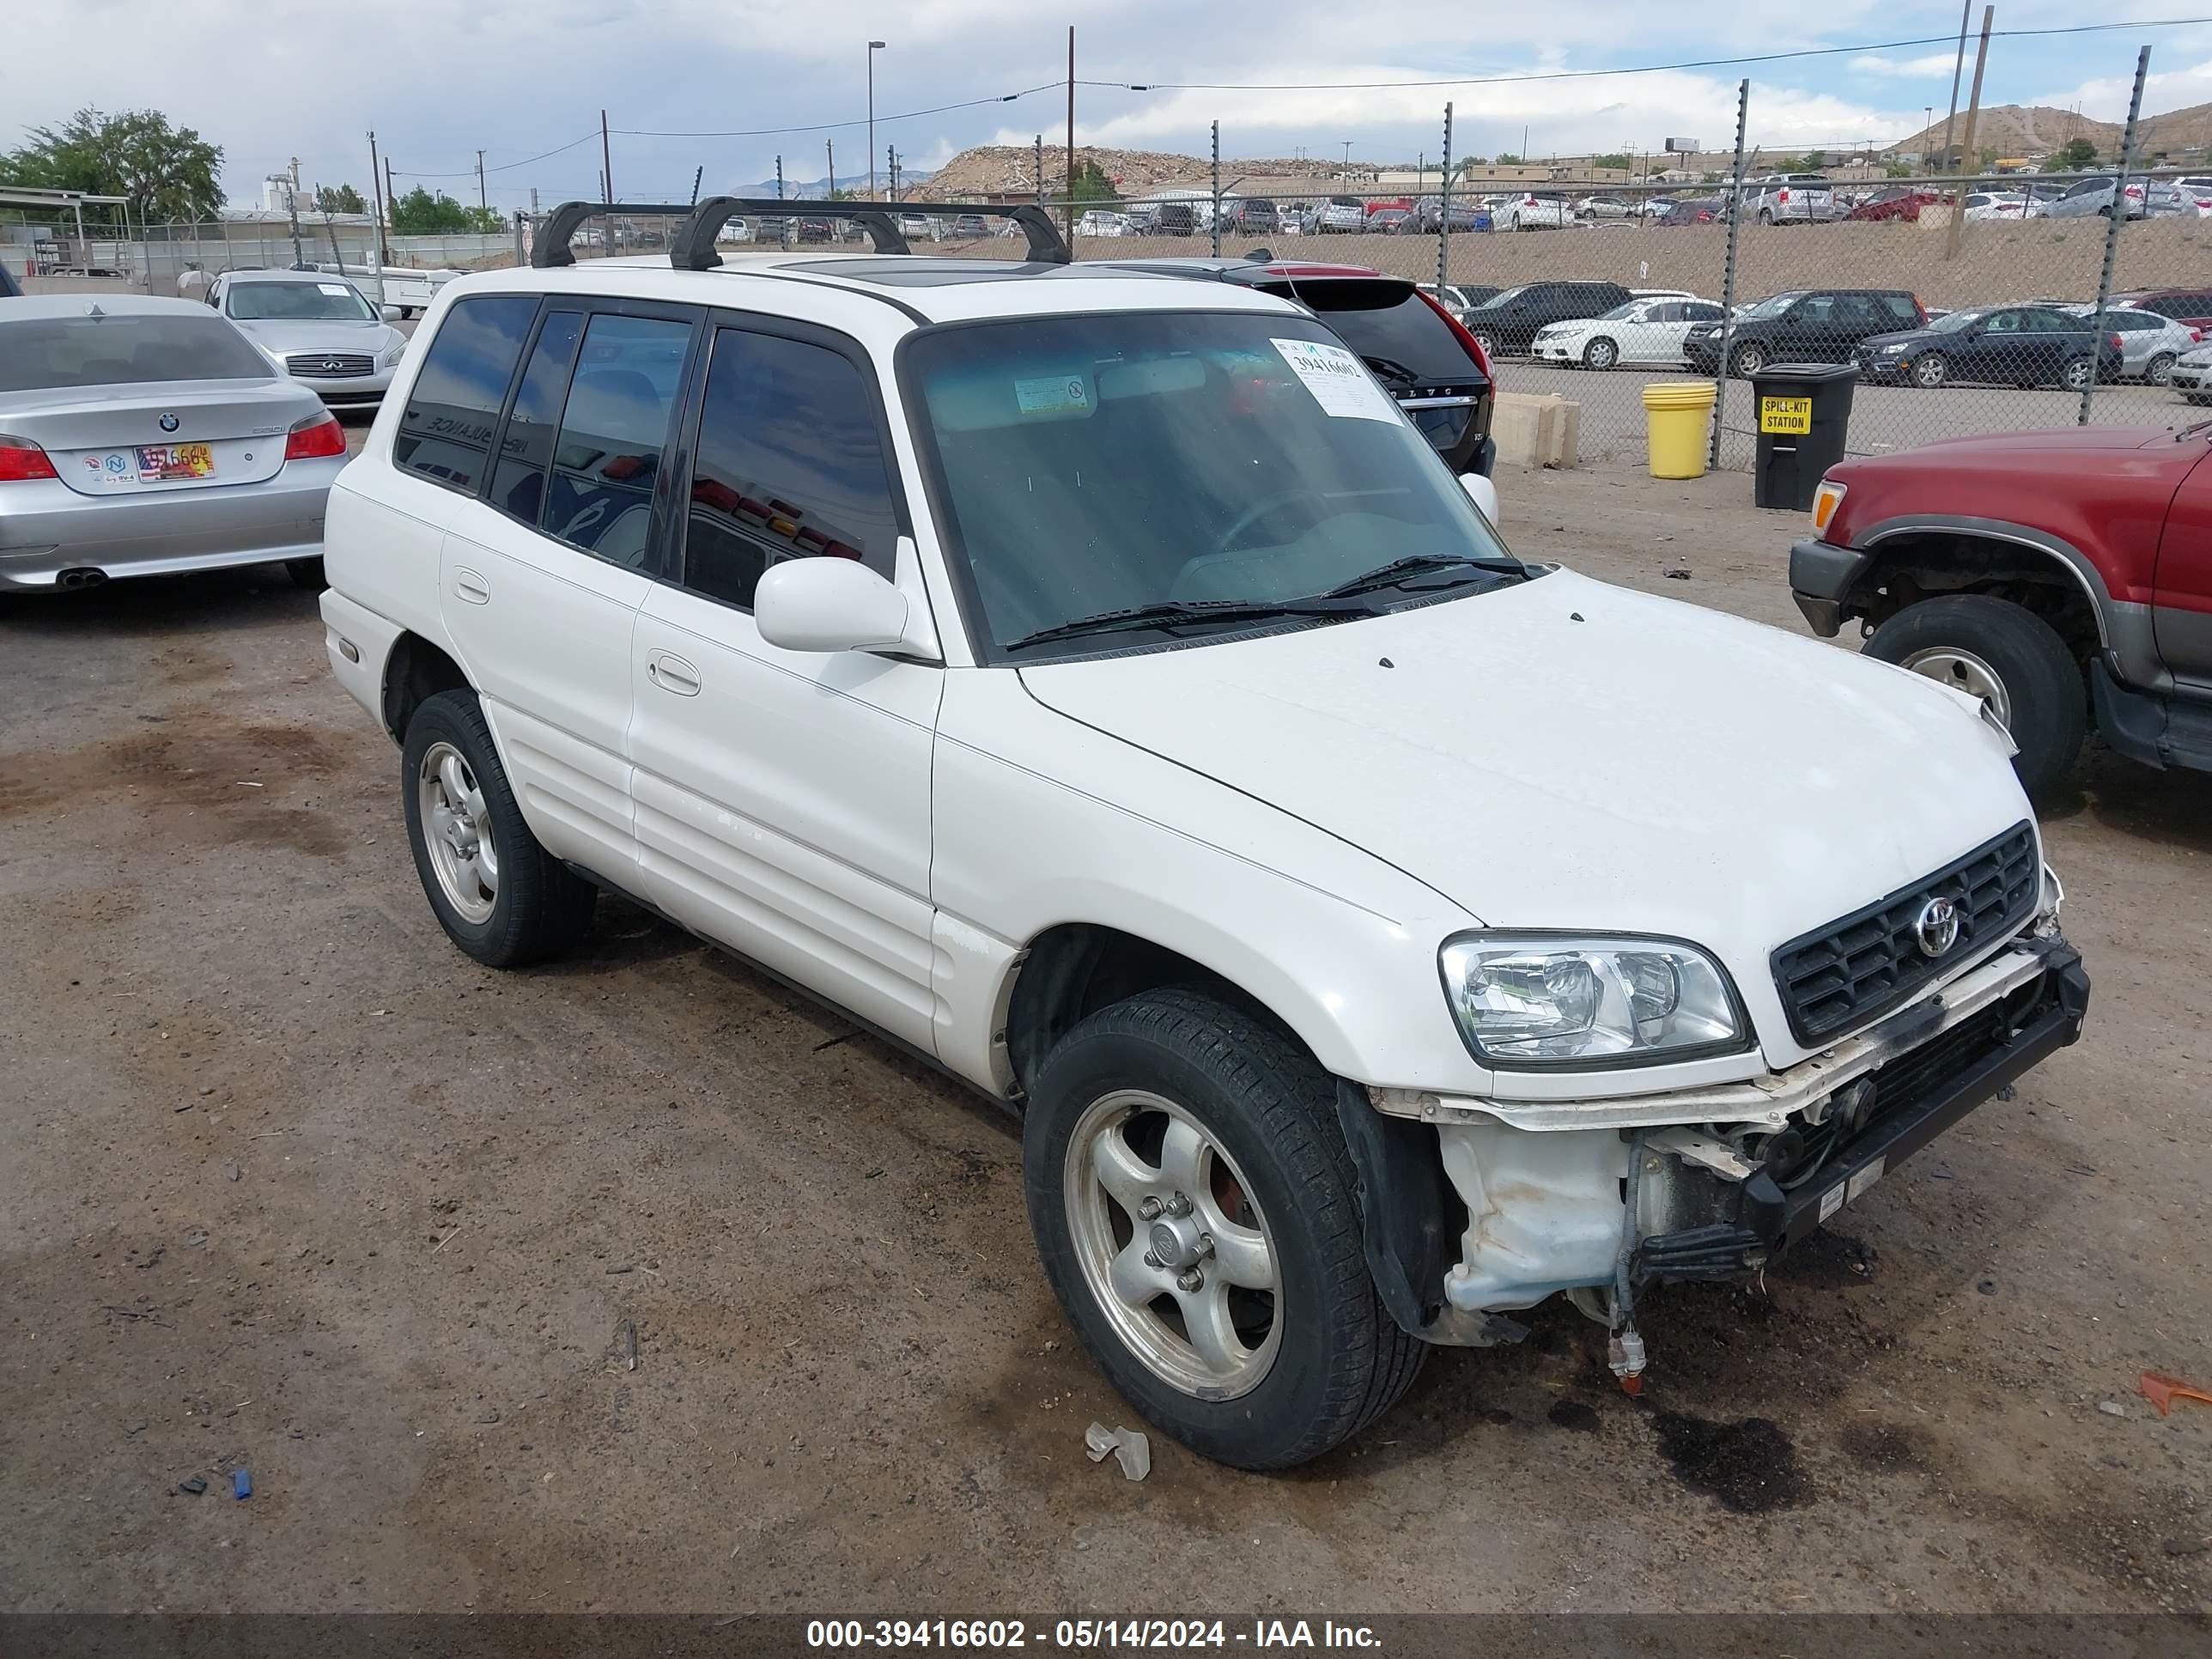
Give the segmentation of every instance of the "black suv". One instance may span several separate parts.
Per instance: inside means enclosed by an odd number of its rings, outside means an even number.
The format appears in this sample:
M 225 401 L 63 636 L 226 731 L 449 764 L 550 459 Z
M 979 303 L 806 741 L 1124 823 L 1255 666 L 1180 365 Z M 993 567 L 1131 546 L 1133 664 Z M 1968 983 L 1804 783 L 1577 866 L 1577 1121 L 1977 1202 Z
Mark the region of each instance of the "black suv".
M 1861 342 L 1876 336 L 1926 328 L 1929 318 L 1916 295 L 1903 290 L 1832 289 L 1785 291 L 1743 308 L 1735 319 L 1729 344 L 1730 374 L 1742 378 L 1755 374 L 1771 362 L 1852 362 Z M 1683 352 L 1689 368 L 1704 374 L 1717 370 L 1723 323 L 1708 322 L 1693 325 L 1684 337 Z
M 1172 258 L 1085 262 L 1120 269 L 1241 284 L 1302 304 L 1360 357 L 1456 473 L 1491 474 L 1497 453 L 1491 428 L 1495 390 L 1487 365 L 1471 335 L 1450 314 L 1410 281 L 1358 267 L 1274 260 L 1263 250 L 1243 258 Z
M 1549 280 L 1506 289 L 1468 310 L 1463 319 L 1468 330 L 1488 354 L 1526 355 L 1536 333 L 1549 324 L 1599 316 L 1629 301 L 1632 295 L 1624 286 L 1608 282 Z

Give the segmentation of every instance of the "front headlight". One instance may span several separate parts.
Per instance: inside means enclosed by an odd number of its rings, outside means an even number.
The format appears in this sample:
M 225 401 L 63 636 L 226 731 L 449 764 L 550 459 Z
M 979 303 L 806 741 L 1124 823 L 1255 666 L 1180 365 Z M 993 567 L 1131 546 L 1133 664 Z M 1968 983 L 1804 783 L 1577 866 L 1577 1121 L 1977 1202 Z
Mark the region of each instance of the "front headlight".
M 1745 1046 L 1747 1028 L 1729 976 L 1707 953 L 1682 941 L 1620 936 L 1472 934 L 1446 941 L 1439 958 L 1447 997 L 1464 1038 L 1478 1060 L 1502 1069 L 1643 1064 L 1686 1059 Z
M 380 359 L 380 365 L 386 368 L 397 366 L 403 359 L 408 346 L 408 339 L 403 336 L 398 338 L 383 352 Z
M 1888 343 L 1881 348 L 1884 355 L 1897 355 L 1904 353 L 1910 349 L 1906 343 Z

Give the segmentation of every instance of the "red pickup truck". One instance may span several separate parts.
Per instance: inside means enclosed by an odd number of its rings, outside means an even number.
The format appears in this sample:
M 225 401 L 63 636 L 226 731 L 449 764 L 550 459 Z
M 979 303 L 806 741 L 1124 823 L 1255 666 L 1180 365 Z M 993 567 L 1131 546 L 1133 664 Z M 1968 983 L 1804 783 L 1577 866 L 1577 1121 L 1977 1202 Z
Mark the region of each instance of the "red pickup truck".
M 1980 699 L 2016 743 L 2015 769 L 2031 796 L 2046 797 L 2067 778 L 2091 725 L 2115 750 L 2152 766 L 2212 769 L 2212 421 L 2185 429 L 2081 428 L 1963 439 L 1841 464 L 1829 471 L 1814 504 L 1815 536 L 1793 545 L 1789 567 L 1795 599 L 1817 634 L 1833 638 L 1847 621 L 1861 623 L 1867 653 L 1936 678 Z

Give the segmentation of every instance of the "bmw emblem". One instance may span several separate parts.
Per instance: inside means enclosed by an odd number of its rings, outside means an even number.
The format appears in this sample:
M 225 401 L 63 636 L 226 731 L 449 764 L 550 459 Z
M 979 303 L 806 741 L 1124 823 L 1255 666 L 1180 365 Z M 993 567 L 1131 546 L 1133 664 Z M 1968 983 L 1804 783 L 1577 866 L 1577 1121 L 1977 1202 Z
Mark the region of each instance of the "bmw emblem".
M 1931 959 L 1941 957 L 1955 945 L 1960 935 L 1961 921 L 1956 903 L 1949 898 L 1938 896 L 1929 899 L 1922 908 L 1915 922 L 1914 930 L 1917 945 L 1923 955 Z
M 179 429 L 179 418 L 172 413 L 165 413 L 159 417 L 158 424 L 161 429 L 166 433 L 174 433 Z

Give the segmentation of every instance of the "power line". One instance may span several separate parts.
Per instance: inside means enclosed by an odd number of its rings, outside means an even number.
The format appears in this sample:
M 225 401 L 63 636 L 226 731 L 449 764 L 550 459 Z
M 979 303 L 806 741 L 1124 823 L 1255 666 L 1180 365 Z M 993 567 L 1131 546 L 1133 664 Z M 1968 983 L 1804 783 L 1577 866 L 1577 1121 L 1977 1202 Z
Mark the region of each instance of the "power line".
M 829 131 L 865 126 L 865 117 L 854 120 L 761 129 L 716 131 L 612 130 L 619 135 L 663 137 L 756 137 Z M 1060 90 L 1066 83 L 1060 79 L 1010 94 L 975 99 L 890 115 L 879 114 L 874 118 L 878 125 L 987 106 L 1008 103 L 1042 92 Z
M 572 149 L 599 135 L 595 127 L 592 131 L 556 148 L 514 162 L 484 169 L 487 173 L 495 173 L 526 167 Z M 453 172 L 428 172 L 396 168 L 392 171 L 400 176 L 421 179 L 469 178 L 477 176 L 477 169 L 473 167 Z
M 1762 54 L 1613 68 L 1512 73 L 1486 76 L 1346 82 L 1256 83 L 1176 82 L 1085 80 L 1077 83 L 1086 87 L 1141 92 L 1188 90 L 1232 92 L 1279 92 L 1439 88 L 1576 80 L 1740 66 L 1836 55 L 1868 53 L 1953 43 L 1954 34 L 1874 43 L 1801 49 Z M 2212 15 L 2058 27 L 1992 31 L 1992 39 L 2062 36 L 2115 31 L 2173 28 L 2212 23 Z

